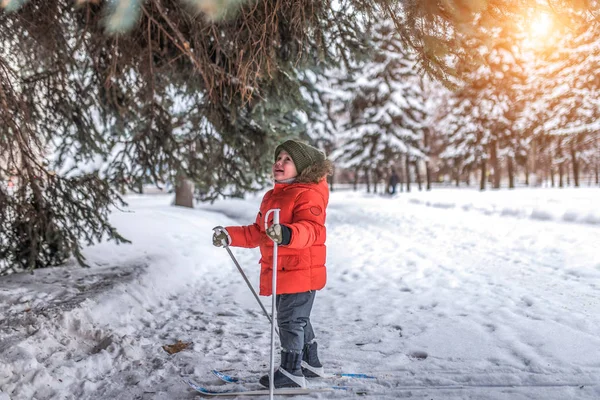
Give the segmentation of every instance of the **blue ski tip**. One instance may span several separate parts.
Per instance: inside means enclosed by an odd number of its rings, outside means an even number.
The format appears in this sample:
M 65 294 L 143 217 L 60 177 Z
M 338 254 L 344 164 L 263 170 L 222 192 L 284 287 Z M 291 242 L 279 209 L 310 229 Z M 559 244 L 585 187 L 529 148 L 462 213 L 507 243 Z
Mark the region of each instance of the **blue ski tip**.
M 343 377 L 353 378 L 370 379 L 378 379 L 374 376 L 360 373 L 343 373 L 339 375 Z
M 213 394 L 213 391 L 210 390 L 206 388 L 202 387 L 198 385 L 192 381 L 187 379 L 183 379 L 183 382 L 193 389 L 201 393 L 209 394 Z
M 240 382 L 240 379 L 233 376 L 228 375 L 223 373 L 223 372 L 216 370 L 212 370 L 211 372 L 217 377 L 222 380 L 226 382 L 232 383 L 236 383 Z

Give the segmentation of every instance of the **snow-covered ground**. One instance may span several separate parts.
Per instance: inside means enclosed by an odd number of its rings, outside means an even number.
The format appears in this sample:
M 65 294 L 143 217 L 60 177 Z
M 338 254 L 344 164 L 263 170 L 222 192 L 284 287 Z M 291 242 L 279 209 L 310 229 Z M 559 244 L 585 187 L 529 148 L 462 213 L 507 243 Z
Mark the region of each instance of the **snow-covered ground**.
M 328 211 L 328 285 L 318 293 L 313 314 L 323 361 L 330 372 L 367 372 L 381 379 L 334 382 L 364 387 L 377 399 L 595 399 L 600 396 L 600 189 L 523 189 L 497 192 L 445 189 L 387 197 L 342 191 L 333 193 Z M 128 197 L 131 212 L 115 212 L 111 220 L 134 244 L 117 246 L 107 242 L 87 249 L 85 253 L 93 268 L 82 269 L 74 265 L 0 278 L 0 399 L 194 399 L 198 395 L 181 383 L 181 376 L 214 386 L 220 385 L 209 373 L 215 367 L 247 377 L 257 377 L 269 369 L 269 325 L 225 250 L 211 246 L 212 226 L 253 222 L 261 196 L 200 206 L 194 210 L 171 207 L 169 195 Z M 258 250 L 232 249 L 253 283 L 258 284 Z M 190 348 L 171 356 L 161 348 L 178 340 L 194 343 Z M 347 391 L 303 397 L 308 398 L 345 398 L 355 396 Z M 262 301 L 270 309 L 270 297 Z

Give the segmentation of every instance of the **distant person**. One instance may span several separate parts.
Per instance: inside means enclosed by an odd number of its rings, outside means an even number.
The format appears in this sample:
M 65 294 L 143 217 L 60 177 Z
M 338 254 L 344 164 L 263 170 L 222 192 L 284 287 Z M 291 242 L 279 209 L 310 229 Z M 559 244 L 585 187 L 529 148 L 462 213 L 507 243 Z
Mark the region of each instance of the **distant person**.
M 394 169 L 392 172 L 389 179 L 389 190 L 391 195 L 393 195 L 396 193 L 396 189 L 399 181 L 399 178 Z
M 269 296 L 272 290 L 273 240 L 279 244 L 276 303 L 281 350 L 281 364 L 274 375 L 274 388 L 306 387 L 305 377 L 323 376 L 323 367 L 318 357 L 314 331 L 310 319 L 310 315 L 317 290 L 322 289 L 326 283 L 326 236 L 325 223 L 329 192 L 326 176 L 332 173 L 332 164 L 320 150 L 298 141 L 289 140 L 280 144 L 275 151 L 275 161 L 272 167 L 275 187 L 264 195 L 255 223 L 247 226 L 217 227 L 213 239 L 214 246 L 223 246 L 226 242 L 229 246 L 252 248 L 259 246 L 261 252 L 260 295 Z M 273 208 L 280 208 L 280 224 L 273 224 L 265 231 L 264 215 Z M 261 377 L 259 383 L 269 388 L 269 374 Z

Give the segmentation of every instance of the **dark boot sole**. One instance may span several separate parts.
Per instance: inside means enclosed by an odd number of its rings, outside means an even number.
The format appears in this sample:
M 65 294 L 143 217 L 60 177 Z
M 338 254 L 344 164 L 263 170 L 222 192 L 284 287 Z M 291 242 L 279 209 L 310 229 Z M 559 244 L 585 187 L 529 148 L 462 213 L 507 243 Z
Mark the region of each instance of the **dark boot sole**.
M 304 376 L 304 377 L 309 378 L 316 378 L 321 376 L 313 372 L 305 368 L 302 368 L 302 372 Z
M 301 386 L 292 381 L 288 383 L 281 384 L 277 385 L 276 383 L 275 388 L 279 389 L 280 388 L 301 388 Z M 264 377 L 259 378 L 259 384 L 268 389 L 269 387 L 269 380 L 268 376 Z

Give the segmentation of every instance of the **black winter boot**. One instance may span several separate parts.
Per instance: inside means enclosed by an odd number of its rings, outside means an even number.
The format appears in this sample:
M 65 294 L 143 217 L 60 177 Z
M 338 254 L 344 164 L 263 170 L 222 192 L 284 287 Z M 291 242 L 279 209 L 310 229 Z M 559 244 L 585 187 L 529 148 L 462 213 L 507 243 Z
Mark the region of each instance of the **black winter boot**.
M 281 364 L 274 374 L 274 388 L 295 388 L 299 387 L 306 388 L 306 382 L 304 376 L 302 375 L 301 362 L 302 361 L 300 353 L 281 351 Z M 259 383 L 265 387 L 269 388 L 269 374 L 260 377 Z
M 305 345 L 303 350 L 302 361 L 302 371 L 303 375 L 310 378 L 315 377 L 324 377 L 324 370 L 322 365 L 318 357 L 317 346 L 318 348 L 317 342 L 313 341 Z

